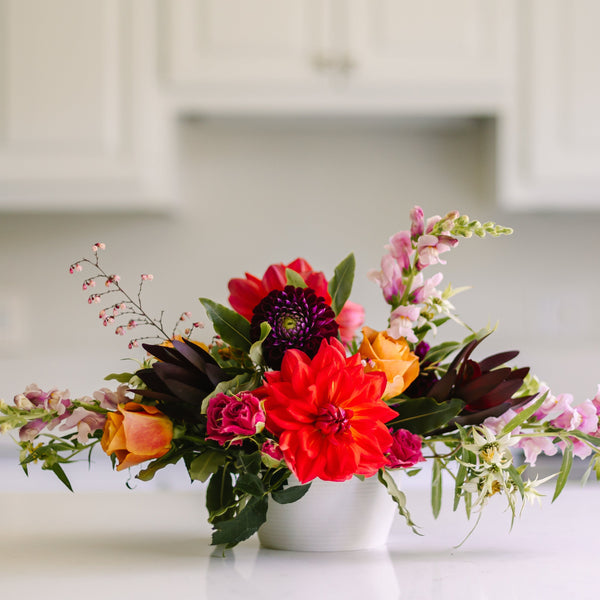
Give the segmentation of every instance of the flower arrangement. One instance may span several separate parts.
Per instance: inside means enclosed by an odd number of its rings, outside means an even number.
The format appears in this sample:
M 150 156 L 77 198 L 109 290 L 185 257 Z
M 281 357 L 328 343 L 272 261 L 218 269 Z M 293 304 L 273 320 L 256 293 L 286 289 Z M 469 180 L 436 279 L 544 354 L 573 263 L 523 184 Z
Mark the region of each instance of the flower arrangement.
M 142 274 L 136 296 L 127 294 L 118 276 L 105 271 L 99 259 L 105 244 L 95 243 L 92 256 L 71 264 L 70 273 L 90 270 L 82 289 L 96 288 L 87 302 L 101 305 L 99 319 L 121 336 L 145 328 L 153 334 L 131 338 L 129 348 L 143 347 L 146 353 L 134 372 L 107 375 L 106 379 L 118 382 L 116 390 L 101 388 L 90 397 L 72 398 L 68 391 L 44 391 L 32 384 L 10 404 L 0 401 L 0 429 L 18 431 L 20 462 L 26 473 L 32 462 L 40 462 L 71 489 L 63 466 L 99 445 L 118 471 L 141 465 L 136 477 L 147 482 L 162 468 L 183 460 L 191 481 L 207 482 L 206 503 L 213 530 L 212 543 L 231 547 L 255 533 L 267 518 L 268 500 L 285 504 L 301 499 L 315 479 L 340 482 L 353 478 L 377 477 L 413 530 L 405 496 L 390 473 L 397 469 L 416 476 L 427 460 L 431 465 L 433 513 L 440 513 L 443 471 L 454 482 L 454 511 L 462 504 L 468 514 L 481 511 L 492 495 L 504 495 L 514 520 L 519 505 L 538 498 L 540 480 L 525 477 L 539 454 L 563 453 L 553 498 L 564 489 L 574 457 L 592 457 L 585 478 L 594 470 L 600 480 L 600 394 L 575 406 L 569 393 L 555 396 L 524 368 L 506 366 L 519 352 L 508 351 L 477 359 L 473 357 L 491 330 L 472 331 L 459 319 L 449 299 L 460 290 L 440 287 L 442 273 L 425 278 L 427 268 L 445 263 L 441 256 L 457 245 L 460 238 L 508 235 L 511 230 L 492 223 L 482 224 L 456 212 L 426 220 L 420 207 L 410 210 L 410 229 L 391 236 L 379 269 L 369 273 L 390 306 L 389 322 L 379 330 L 364 325 L 364 308 L 349 300 L 356 265 L 352 254 L 342 261 L 329 281 L 303 259 L 270 265 L 261 278 L 250 274 L 229 280 L 229 308 L 202 297 L 200 301 L 216 332 L 208 346 L 193 339 L 201 325 L 184 312 L 169 333 L 160 318 L 152 318 L 142 305 L 142 289 L 153 276 Z M 463 340 L 432 343 L 438 328 L 452 319 L 467 328 Z M 518 466 L 512 450 L 520 449 L 525 458 Z

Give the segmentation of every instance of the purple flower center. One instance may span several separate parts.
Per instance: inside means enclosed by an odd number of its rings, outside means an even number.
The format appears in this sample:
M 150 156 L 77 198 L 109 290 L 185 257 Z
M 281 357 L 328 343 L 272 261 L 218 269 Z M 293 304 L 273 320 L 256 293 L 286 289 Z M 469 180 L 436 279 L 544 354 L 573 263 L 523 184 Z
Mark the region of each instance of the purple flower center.
M 286 349 L 300 349 L 312 358 L 318 350 L 322 340 L 338 336 L 338 326 L 335 320 L 335 314 L 329 305 L 310 288 L 287 286 L 282 290 L 273 290 L 254 308 L 250 334 L 253 342 L 260 338 L 260 324 L 266 321 L 271 327 L 271 332 L 263 343 L 263 354 L 266 364 L 274 369 L 279 369 Z
M 332 435 L 346 432 L 350 427 L 350 420 L 353 415 L 352 409 L 346 409 L 329 403 L 319 409 L 315 425 L 319 429 L 326 435 Z

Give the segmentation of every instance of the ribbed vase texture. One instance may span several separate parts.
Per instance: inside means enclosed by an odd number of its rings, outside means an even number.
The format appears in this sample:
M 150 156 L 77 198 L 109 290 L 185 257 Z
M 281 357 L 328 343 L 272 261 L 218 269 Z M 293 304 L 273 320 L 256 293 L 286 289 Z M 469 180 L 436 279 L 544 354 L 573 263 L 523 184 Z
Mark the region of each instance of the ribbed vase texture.
M 375 476 L 363 481 L 355 477 L 345 482 L 331 482 L 314 480 L 308 493 L 297 502 L 283 505 L 277 503 L 270 499 L 267 520 L 258 533 L 261 545 L 267 548 L 298 551 L 335 551 L 362 550 L 380 547 L 387 543 L 396 508 L 395 504 L 385 488 Z

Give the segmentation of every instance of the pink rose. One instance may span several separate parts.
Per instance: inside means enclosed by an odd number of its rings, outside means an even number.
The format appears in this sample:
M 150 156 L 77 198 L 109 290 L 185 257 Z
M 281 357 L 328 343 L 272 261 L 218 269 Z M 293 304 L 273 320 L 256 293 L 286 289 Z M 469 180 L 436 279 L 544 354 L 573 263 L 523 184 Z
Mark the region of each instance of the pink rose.
M 422 454 L 422 442 L 420 437 L 404 429 L 400 429 L 396 431 L 390 430 L 393 440 L 392 446 L 386 456 L 388 460 L 388 466 L 391 468 L 407 468 L 425 460 Z
M 365 317 L 365 312 L 363 306 L 348 300 L 344 305 L 337 317 L 336 320 L 339 326 L 339 332 L 340 338 L 343 343 L 348 344 L 353 340 L 357 329 L 363 325 Z
M 228 442 L 235 444 L 241 444 L 241 439 L 235 439 L 241 437 L 250 436 L 262 431 L 265 423 L 265 415 L 259 399 L 249 392 L 242 392 L 235 396 L 231 396 L 221 393 L 212 398 L 209 402 L 207 413 L 207 439 L 212 439 L 223 445 Z
M 264 464 L 269 467 L 274 468 L 280 465 L 284 460 L 283 453 L 278 443 L 272 440 L 268 440 L 263 443 L 260 450 Z

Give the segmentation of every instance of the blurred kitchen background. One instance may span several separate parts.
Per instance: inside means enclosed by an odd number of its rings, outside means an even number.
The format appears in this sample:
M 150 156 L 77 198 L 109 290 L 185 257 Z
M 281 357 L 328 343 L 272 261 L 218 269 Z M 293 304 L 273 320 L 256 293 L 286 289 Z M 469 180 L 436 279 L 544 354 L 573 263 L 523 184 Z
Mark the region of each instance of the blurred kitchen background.
M 135 294 L 141 272 L 155 275 L 143 296 L 153 315 L 164 309 L 167 326 L 188 309 L 196 320 L 206 321 L 197 297 L 205 296 L 226 304 L 228 279 L 248 272 L 261 276 L 268 265 L 302 256 L 327 275 L 351 250 L 356 253 L 357 271 L 352 299 L 365 305 L 369 326 L 385 328 L 388 309 L 366 271 L 377 267 L 390 235 L 409 226 L 408 210 L 418 203 L 428 216 L 456 209 L 482 221 L 492 220 L 516 229 L 512 238 L 466 240 L 445 257 L 444 282 L 473 288 L 453 299 L 459 313 L 475 329 L 498 323 L 497 332 L 481 346 L 481 356 L 505 349 L 520 349 L 519 365 L 529 365 L 556 393 L 570 391 L 580 400 L 594 396 L 600 379 L 600 350 L 597 312 L 600 209 L 600 72 L 596 26 L 600 19 L 600 3 L 590 0 L 191 0 L 0 0 L 0 397 L 8 401 L 30 383 L 88 394 L 103 386 L 106 373 L 132 368 L 123 358 L 141 358 L 140 352 L 127 350 L 128 339 L 103 326 L 81 286 L 86 274 L 68 275 L 69 264 L 90 254 L 93 242 L 107 243 L 102 264 Z M 6 435 L 0 442 L 4 486 L 19 485 L 16 452 Z M 442 337 L 464 336 L 460 329 L 449 327 Z M 32 484 L 36 490 L 52 477 L 45 473 Z M 210 341 L 208 325 L 198 338 Z

